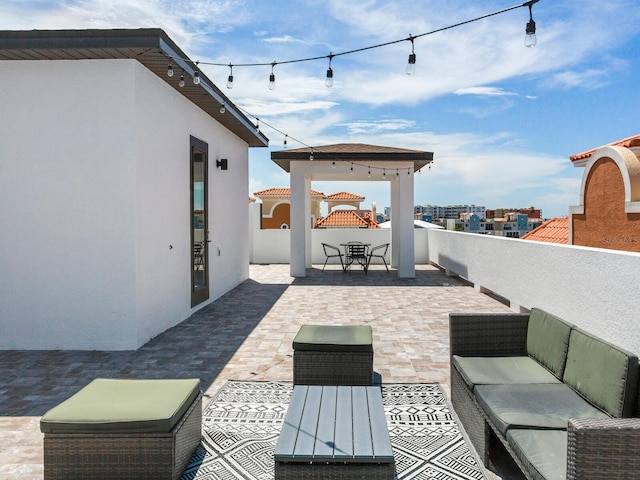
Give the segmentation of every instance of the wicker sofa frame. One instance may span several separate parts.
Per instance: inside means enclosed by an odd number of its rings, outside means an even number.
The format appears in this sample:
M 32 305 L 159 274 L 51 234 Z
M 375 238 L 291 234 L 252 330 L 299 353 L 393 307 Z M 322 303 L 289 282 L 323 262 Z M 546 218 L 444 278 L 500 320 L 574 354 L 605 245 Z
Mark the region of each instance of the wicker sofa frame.
M 201 439 L 202 405 L 202 394 L 200 393 L 173 429 L 167 433 L 139 433 L 135 434 L 117 433 L 56 433 L 44 433 L 44 480 L 72 480 L 76 479 L 109 480 L 147 479 L 152 480 L 179 480 Z
M 635 446 L 640 443 L 640 422 L 637 405 L 634 418 L 586 419 L 569 419 L 567 431 L 567 459 L 566 480 L 619 480 L 636 478 L 640 469 L 640 457 Z M 450 314 L 450 354 L 464 356 L 499 356 L 522 355 L 525 350 L 528 314 L 475 314 Z M 492 438 L 497 438 L 528 480 L 548 480 L 538 474 L 533 466 L 519 457 L 480 406 L 473 393 L 457 370 L 451 365 L 451 396 L 453 407 L 472 443 L 486 466 L 490 464 L 489 449 Z

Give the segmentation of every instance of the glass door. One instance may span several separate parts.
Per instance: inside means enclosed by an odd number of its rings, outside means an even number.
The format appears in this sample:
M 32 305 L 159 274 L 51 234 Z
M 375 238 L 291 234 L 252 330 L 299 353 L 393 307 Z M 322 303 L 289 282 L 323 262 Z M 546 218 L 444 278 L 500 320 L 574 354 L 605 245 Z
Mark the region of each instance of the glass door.
M 209 298 L 208 270 L 208 226 L 207 203 L 208 145 L 198 139 L 191 137 L 191 246 L 191 307 L 198 305 Z

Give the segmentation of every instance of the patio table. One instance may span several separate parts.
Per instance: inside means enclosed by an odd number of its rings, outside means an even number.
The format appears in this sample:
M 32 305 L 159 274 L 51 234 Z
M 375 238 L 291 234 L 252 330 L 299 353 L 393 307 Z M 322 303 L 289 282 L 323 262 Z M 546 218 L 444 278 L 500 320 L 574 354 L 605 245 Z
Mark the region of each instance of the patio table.
M 386 420 L 380 387 L 366 386 L 319 386 L 295 385 L 274 454 L 276 480 L 311 479 L 333 479 L 346 480 L 355 479 L 394 480 L 395 464 Z

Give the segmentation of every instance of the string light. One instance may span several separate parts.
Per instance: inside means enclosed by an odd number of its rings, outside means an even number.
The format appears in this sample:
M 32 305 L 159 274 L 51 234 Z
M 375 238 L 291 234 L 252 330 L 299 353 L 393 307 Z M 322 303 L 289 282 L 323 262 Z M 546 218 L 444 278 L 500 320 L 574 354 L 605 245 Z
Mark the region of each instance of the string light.
M 184 71 L 182 71 L 181 76 L 179 81 L 179 85 L 181 88 L 185 86 Z
M 226 85 L 227 89 L 232 89 L 233 87 L 233 79 L 234 81 L 233 72 L 233 65 L 231 64 L 229 64 L 230 71 Z
M 172 64 L 173 63 L 169 63 L 167 70 L 167 76 L 172 77 L 174 76 L 174 72 Z
M 193 80 L 194 85 L 199 85 L 200 83 L 200 77 L 198 72 L 197 69 L 194 73 Z
M 325 83 L 326 87 L 331 88 L 333 85 L 333 71 L 331 65 L 333 54 L 329 54 L 329 66 L 326 73 L 326 79 Z
M 536 31 L 536 27 L 535 22 L 532 17 L 532 8 L 533 4 L 537 3 L 538 0 L 532 0 L 527 3 L 529 10 L 530 15 L 530 19 L 526 26 L 525 33 L 526 31 L 525 40 L 525 46 L 528 48 L 532 48 L 537 44 Z
M 223 104 L 221 104 L 220 109 L 220 113 L 223 114 L 226 112 L 226 106 L 223 102 Z
M 409 40 L 410 38 L 411 44 L 411 52 L 409 56 L 407 65 L 406 70 L 406 74 L 408 75 L 412 75 L 416 72 L 415 71 L 416 56 L 414 52 L 414 37 L 410 35 Z
M 226 64 L 211 62 L 195 62 L 208 65 L 229 67 L 230 71 L 227 81 L 227 89 L 233 89 L 233 66 L 245 67 L 266 66 L 271 65 L 272 69 L 269 79 L 269 89 L 275 90 L 275 75 L 272 67 L 278 64 L 284 64 L 306 62 L 329 58 L 329 67 L 327 70 L 325 85 L 330 88 L 333 84 L 333 71 L 331 65 L 332 59 L 337 56 L 348 55 L 365 51 L 384 47 L 407 41 L 411 42 L 412 46 L 406 69 L 406 74 L 411 75 L 415 72 L 416 56 L 414 49 L 414 40 L 419 38 L 455 28 L 524 7 L 529 7 L 530 18 L 526 28 L 525 46 L 532 47 L 536 45 L 537 41 L 535 33 L 536 29 L 532 16 L 532 6 L 540 0 L 530 0 L 523 3 L 454 24 L 440 28 L 417 35 L 409 35 L 408 37 L 387 42 L 351 50 L 335 54 L 331 53 L 328 55 L 296 59 L 278 62 L 274 61 L 270 63 L 250 63 Z M 200 80 L 198 71 L 196 69 L 193 80 L 197 85 Z M 170 63 L 167 75 L 172 76 L 172 67 Z M 185 61 L 192 62 L 188 59 L 181 59 Z
M 332 160 L 332 167 L 337 164 L 336 162 L 344 159 L 336 158 L 331 154 L 320 151 L 315 151 L 313 147 L 296 138 L 292 137 L 276 127 L 250 113 L 241 107 L 235 106 L 240 110 L 247 115 L 256 119 L 256 129 L 258 129 L 260 122 L 264 125 L 281 134 L 284 136 L 284 148 L 287 148 L 288 140 L 290 138 L 296 142 L 310 149 L 309 161 L 314 161 L 319 153 L 321 155 L 327 160 Z M 373 170 L 378 171 L 383 170 L 383 177 L 386 178 L 386 167 L 378 167 L 367 164 L 363 164 L 355 162 L 350 162 L 350 173 L 355 173 L 355 167 L 362 167 L 366 169 L 369 177 L 371 176 Z M 410 166 L 407 170 L 407 175 L 411 174 L 412 169 Z M 433 161 L 433 159 L 429 165 L 429 170 Z M 398 172 L 405 169 L 397 169 Z
M 276 62 L 274 62 L 270 65 L 272 66 L 271 75 L 270 73 L 268 88 L 271 90 L 275 90 L 276 86 L 275 81 L 275 75 L 273 70 L 276 64 Z

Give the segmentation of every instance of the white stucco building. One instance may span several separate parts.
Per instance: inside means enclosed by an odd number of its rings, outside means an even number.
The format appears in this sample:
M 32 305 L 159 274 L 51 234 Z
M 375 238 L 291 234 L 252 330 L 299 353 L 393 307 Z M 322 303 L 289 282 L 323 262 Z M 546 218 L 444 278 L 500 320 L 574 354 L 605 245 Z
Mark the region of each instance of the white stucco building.
M 0 349 L 75 349 L 124 350 L 137 348 L 248 278 L 249 245 L 247 192 L 248 178 L 248 147 L 266 147 L 268 141 L 201 71 L 198 86 L 191 80 L 197 68 L 161 29 L 0 32 L 0 221 Z M 170 63 L 175 75 L 167 75 Z

